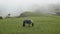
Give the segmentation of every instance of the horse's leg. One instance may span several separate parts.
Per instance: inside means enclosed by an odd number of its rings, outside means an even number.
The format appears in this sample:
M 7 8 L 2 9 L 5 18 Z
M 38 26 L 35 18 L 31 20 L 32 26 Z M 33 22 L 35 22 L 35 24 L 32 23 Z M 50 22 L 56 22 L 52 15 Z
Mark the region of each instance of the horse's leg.
M 34 26 L 34 23 L 32 23 L 32 26 Z
M 23 22 L 23 27 L 25 27 L 25 22 Z

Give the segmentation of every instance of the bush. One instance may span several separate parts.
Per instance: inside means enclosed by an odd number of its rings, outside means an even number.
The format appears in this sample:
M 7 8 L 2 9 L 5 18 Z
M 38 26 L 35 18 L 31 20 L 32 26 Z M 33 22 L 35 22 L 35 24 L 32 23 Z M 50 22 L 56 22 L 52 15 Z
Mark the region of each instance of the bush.
M 57 13 L 55 14 L 60 16 L 60 12 L 55 12 Z
M 0 19 L 3 19 L 2 15 L 1 17 L 0 15 Z

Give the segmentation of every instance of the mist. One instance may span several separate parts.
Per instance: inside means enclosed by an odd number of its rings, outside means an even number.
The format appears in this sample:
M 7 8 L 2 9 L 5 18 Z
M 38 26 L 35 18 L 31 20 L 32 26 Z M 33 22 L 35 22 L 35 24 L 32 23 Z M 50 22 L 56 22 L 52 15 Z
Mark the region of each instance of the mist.
M 51 10 L 50 9 L 49 5 L 52 4 L 60 4 L 60 0 L 0 0 L 0 15 L 4 16 L 4 18 L 7 14 L 11 14 L 11 16 L 19 16 L 22 12 L 29 11 L 34 12 L 32 11 L 37 11 L 39 8 L 40 12 L 45 13 L 53 13 L 49 11 Z M 49 9 L 49 10 L 48 11 L 48 9 Z

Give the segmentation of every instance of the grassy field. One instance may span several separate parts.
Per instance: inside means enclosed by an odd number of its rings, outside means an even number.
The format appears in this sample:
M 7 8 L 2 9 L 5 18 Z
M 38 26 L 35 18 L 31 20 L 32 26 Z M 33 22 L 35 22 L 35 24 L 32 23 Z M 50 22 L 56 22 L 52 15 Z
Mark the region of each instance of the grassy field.
M 53 16 L 49 17 L 28 17 L 31 18 L 34 22 L 35 27 L 34 25 L 34 27 L 30 27 L 26 26 L 27 27 L 22 27 L 22 23 L 23 25 L 22 20 L 23 22 L 24 18 L 10 18 L 4 19 L 0 19 L 0 34 L 60 34 L 60 16 Z

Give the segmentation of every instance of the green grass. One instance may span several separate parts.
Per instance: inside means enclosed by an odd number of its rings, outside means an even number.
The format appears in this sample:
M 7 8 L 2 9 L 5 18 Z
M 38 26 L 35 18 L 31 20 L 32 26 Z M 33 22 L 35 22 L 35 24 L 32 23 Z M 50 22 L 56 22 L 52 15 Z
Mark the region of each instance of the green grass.
M 54 16 L 48 17 L 49 16 L 45 17 L 28 17 L 31 18 L 34 22 L 35 27 L 34 25 L 34 27 L 30 27 L 26 26 L 27 27 L 22 27 L 22 23 L 23 25 L 22 21 L 25 19 L 23 18 L 12 18 L 4 19 L 0 19 L 0 34 L 60 34 L 60 16 Z

